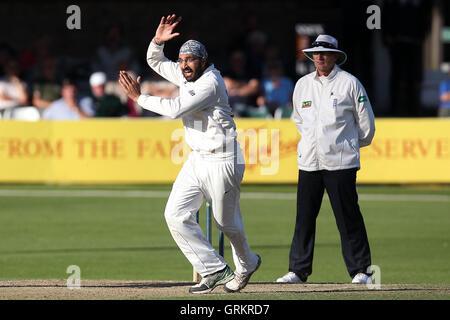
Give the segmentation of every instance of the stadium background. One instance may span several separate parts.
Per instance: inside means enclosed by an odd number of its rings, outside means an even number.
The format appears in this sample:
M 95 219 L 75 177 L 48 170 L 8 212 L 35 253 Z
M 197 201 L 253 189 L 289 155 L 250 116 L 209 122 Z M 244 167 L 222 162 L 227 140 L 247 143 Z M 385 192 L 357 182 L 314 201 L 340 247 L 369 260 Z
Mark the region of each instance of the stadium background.
M 379 128 L 373 145 L 362 152 L 363 170 L 360 174 L 361 183 L 417 183 L 450 182 L 447 168 L 450 157 L 447 120 L 439 119 L 435 126 L 433 121 L 402 124 L 382 118 L 403 118 L 436 117 L 439 100 L 438 93 L 439 79 L 443 78 L 450 62 L 450 42 L 444 35 L 449 18 L 450 7 L 446 1 L 319 1 L 314 3 L 298 1 L 246 1 L 208 2 L 204 1 L 184 2 L 134 1 L 128 2 L 80 1 L 81 29 L 69 30 L 66 25 L 68 2 L 43 2 L 38 5 L 28 1 L 3 3 L 0 18 L 5 27 L 0 30 L 1 43 L 11 46 L 23 63 L 21 77 L 31 82 L 33 68 L 24 64 L 38 64 L 40 50 L 58 60 L 58 75 L 76 77 L 81 94 L 90 94 L 88 79 L 93 70 L 92 62 L 99 46 L 104 43 L 106 29 L 112 25 L 119 25 L 122 31 L 121 41 L 134 52 L 128 66 L 145 78 L 151 76 L 145 61 L 146 49 L 161 16 L 174 11 L 185 19 L 179 28 L 181 35 L 166 45 L 166 55 L 175 60 L 180 45 L 188 38 L 196 38 L 207 44 L 210 60 L 221 70 L 228 70 L 229 55 L 236 48 L 250 50 L 250 55 L 264 54 L 248 48 L 248 37 L 253 34 L 264 35 L 263 48 L 277 47 L 286 75 L 294 82 L 313 64 L 297 53 L 301 39 L 315 40 L 315 33 L 304 33 L 299 26 L 319 27 L 323 32 L 334 34 L 349 57 L 344 69 L 357 76 L 364 85 L 369 95 L 378 124 L 390 123 Z M 0 155 L 5 161 L 5 170 L 0 175 L 0 182 L 65 182 L 76 182 L 65 174 L 54 176 L 59 171 L 51 168 L 65 157 L 53 158 L 40 152 L 46 149 L 39 144 L 64 139 L 77 139 L 75 132 L 85 131 L 75 126 L 72 134 L 64 130 L 51 130 L 58 125 L 38 123 L 41 141 L 35 141 L 36 124 L 11 124 L 0 139 Z M 272 130 L 267 135 L 279 131 L 285 159 L 279 168 L 287 170 L 295 170 L 294 153 L 295 127 L 288 121 L 274 122 L 268 119 Z M 171 172 L 163 179 L 148 174 L 137 179 L 114 178 L 116 159 L 110 159 L 110 182 L 171 182 L 181 166 L 165 166 Z M 279 175 L 247 176 L 243 182 L 295 183 L 295 174 L 288 177 Z M 366 25 L 369 14 L 365 11 L 372 3 L 381 7 L 381 29 L 370 30 Z M 102 131 L 104 139 L 114 140 L 114 122 L 102 122 L 91 132 Z M 83 163 L 78 170 L 70 169 L 71 174 L 80 176 L 84 166 L 95 168 L 95 153 L 92 164 Z M 85 174 L 91 177 L 78 182 L 109 182 L 104 178 L 95 179 L 95 175 Z M 151 136 L 162 133 L 148 125 L 147 134 Z M 168 132 L 159 138 L 167 144 L 172 143 Z M 122 129 L 129 134 L 135 126 L 132 121 Z M 257 121 L 252 125 L 260 129 L 265 126 L 264 121 Z M 151 166 L 162 167 L 166 161 L 162 158 Z M 258 157 L 257 163 L 249 163 L 249 167 L 262 164 Z M 127 167 L 126 160 L 121 159 L 121 168 Z M 309 67 L 300 72 L 299 63 Z M 41 159 L 42 166 L 30 165 Z M 237 119 L 242 125 L 248 119 Z M 41 169 L 41 177 L 37 178 L 36 173 Z M 29 175 L 29 168 L 33 168 L 34 174 Z M 63 167 L 74 168 L 62 162 Z M 122 169 L 125 176 L 130 171 Z M 251 128 L 250 121 L 244 127 Z
M 442 78 L 442 64 L 450 62 L 450 42 L 442 37 L 445 26 L 450 25 L 450 7 L 448 2 L 440 0 L 426 1 L 399 1 L 395 0 L 361 1 L 287 1 L 228 1 L 220 2 L 198 1 L 189 2 L 179 1 L 77 1 L 81 9 L 81 30 L 70 30 L 66 28 L 67 8 L 72 3 L 65 1 L 43 1 L 38 4 L 28 1 L 2 2 L 0 16 L 2 26 L 0 33 L 1 42 L 9 44 L 19 53 L 36 45 L 37 41 L 43 38 L 48 40 L 51 54 L 61 58 L 65 73 L 75 73 L 80 81 L 87 83 L 89 75 L 89 63 L 95 53 L 95 49 L 103 42 L 105 29 L 112 24 L 119 24 L 123 29 L 122 37 L 126 44 L 132 47 L 144 76 L 148 69 L 145 60 L 146 49 L 161 16 L 173 11 L 185 18 L 180 27 L 181 36 L 166 46 L 166 55 L 173 59 L 177 56 L 179 46 L 188 38 L 197 38 L 206 43 L 211 60 L 221 70 L 225 70 L 230 49 L 242 45 L 243 38 L 252 30 L 260 30 L 268 36 L 268 43 L 278 48 L 286 65 L 285 71 L 295 82 L 298 78 L 296 71 L 296 24 L 322 24 L 325 32 L 333 34 L 339 39 L 339 44 L 347 53 L 349 58 L 344 69 L 356 75 L 365 86 L 373 104 L 376 116 L 435 116 L 438 102 L 436 81 Z M 366 27 L 367 7 L 374 4 L 379 5 L 381 9 L 382 26 L 380 30 L 370 30 Z

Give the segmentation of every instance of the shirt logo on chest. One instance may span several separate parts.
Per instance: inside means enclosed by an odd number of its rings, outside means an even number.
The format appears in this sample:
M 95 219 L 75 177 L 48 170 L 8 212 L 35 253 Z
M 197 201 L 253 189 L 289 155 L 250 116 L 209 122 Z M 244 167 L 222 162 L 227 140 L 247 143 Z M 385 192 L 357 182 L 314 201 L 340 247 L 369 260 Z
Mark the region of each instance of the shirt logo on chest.
M 196 95 L 195 94 L 194 90 L 189 90 L 188 93 L 192 96 Z
M 308 108 L 312 106 L 312 101 L 303 101 L 302 104 L 302 108 Z

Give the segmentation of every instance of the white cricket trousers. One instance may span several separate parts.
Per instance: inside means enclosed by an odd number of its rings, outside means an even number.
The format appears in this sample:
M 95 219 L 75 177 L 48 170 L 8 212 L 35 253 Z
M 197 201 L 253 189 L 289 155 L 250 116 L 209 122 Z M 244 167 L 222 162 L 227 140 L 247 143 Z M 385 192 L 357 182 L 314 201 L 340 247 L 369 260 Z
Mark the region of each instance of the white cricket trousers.
M 195 215 L 205 200 L 211 205 L 212 213 L 216 225 L 230 241 L 236 273 L 245 274 L 254 270 L 257 263 L 257 257 L 251 250 L 248 244 L 244 230 L 239 203 L 240 195 L 240 187 L 245 168 L 244 158 L 238 144 L 238 150 L 236 158 L 227 159 L 212 157 L 206 157 L 194 151 L 190 153 L 187 160 L 176 178 L 165 209 L 165 217 L 169 229 L 176 243 L 195 269 L 202 277 L 216 272 L 226 267 L 227 263 L 207 240 L 202 229 L 195 219 Z

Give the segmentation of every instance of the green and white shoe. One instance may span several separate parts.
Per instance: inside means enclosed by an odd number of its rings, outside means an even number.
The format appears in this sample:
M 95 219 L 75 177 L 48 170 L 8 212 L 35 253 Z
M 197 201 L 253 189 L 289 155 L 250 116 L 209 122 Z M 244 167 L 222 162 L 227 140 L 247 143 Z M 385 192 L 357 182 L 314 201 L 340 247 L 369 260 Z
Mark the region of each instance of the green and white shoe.
M 205 294 L 210 293 L 213 289 L 219 285 L 224 284 L 234 279 L 234 274 L 232 270 L 228 265 L 225 268 L 217 272 L 202 278 L 201 282 L 193 286 L 189 290 L 189 292 L 195 294 Z

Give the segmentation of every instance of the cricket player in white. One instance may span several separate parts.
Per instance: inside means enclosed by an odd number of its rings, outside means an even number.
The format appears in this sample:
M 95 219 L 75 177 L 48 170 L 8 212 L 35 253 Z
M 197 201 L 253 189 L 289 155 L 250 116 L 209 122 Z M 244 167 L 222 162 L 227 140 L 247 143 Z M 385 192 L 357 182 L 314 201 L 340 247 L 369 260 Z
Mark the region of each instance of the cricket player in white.
M 245 287 L 251 276 L 261 264 L 260 256 L 252 252 L 246 239 L 239 205 L 240 187 L 245 167 L 244 158 L 240 147 L 236 139 L 237 134 L 232 111 L 228 103 L 228 97 L 225 85 L 220 73 L 214 66 L 208 64 L 206 48 L 199 42 L 192 39 L 184 43 L 180 49 L 178 62 L 174 62 L 165 57 L 163 51 L 165 42 L 180 34 L 172 32 L 182 19 L 173 15 L 162 18 L 147 51 L 147 61 L 150 67 L 169 81 L 179 86 L 179 97 L 168 99 L 140 94 L 140 77 L 135 81 L 124 71 L 120 71 L 119 82 L 127 95 L 145 109 L 176 119 L 181 118 L 184 124 L 186 141 L 192 150 L 175 181 L 165 209 L 165 217 L 170 231 L 178 246 L 196 270 L 202 277 L 202 281 L 190 288 L 190 293 L 209 293 L 218 285 L 225 284 L 225 290 L 229 292 L 239 291 Z M 195 219 L 195 215 L 205 199 L 210 203 L 216 225 L 230 240 L 236 272 L 232 271 L 224 260 L 207 240 L 201 228 Z

